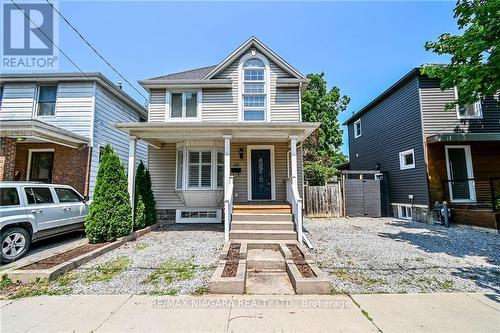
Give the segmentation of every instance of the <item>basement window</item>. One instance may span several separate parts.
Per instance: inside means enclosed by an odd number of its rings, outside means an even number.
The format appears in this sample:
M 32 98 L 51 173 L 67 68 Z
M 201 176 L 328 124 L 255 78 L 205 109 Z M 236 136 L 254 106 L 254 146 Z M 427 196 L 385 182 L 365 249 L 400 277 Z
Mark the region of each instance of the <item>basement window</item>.
M 398 217 L 402 219 L 409 220 L 413 219 L 412 218 L 412 211 L 411 206 L 399 205 L 398 208 Z
M 176 210 L 176 223 L 219 223 L 222 221 L 221 216 L 221 209 L 201 209 L 194 208 L 190 209 Z
M 399 153 L 400 165 L 400 170 L 403 170 L 415 168 L 415 162 L 414 151 L 415 150 L 412 149 L 405 151 Z

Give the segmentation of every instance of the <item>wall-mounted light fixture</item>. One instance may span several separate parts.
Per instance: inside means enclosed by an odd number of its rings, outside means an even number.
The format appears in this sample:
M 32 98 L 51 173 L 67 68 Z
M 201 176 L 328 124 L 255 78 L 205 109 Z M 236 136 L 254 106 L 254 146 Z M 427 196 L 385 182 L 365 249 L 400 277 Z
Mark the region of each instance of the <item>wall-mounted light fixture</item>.
M 243 148 L 240 148 L 239 151 L 239 155 L 240 159 L 243 159 L 244 152 Z

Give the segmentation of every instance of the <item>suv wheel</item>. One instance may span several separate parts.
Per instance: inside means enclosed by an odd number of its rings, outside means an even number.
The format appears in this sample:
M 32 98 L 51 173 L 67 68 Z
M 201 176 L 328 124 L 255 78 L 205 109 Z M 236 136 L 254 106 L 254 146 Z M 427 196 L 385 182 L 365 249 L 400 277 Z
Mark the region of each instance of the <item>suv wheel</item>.
M 1 232 L 0 243 L 1 249 L 0 258 L 1 263 L 9 263 L 14 261 L 22 257 L 27 251 L 29 247 L 31 239 L 29 232 L 26 229 L 18 227 L 11 228 L 7 228 Z

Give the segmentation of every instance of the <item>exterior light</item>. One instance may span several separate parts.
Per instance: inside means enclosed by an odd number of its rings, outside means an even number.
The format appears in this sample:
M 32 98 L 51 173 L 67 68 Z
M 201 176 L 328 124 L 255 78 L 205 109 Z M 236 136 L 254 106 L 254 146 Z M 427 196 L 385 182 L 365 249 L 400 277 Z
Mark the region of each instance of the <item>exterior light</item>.
M 240 148 L 239 151 L 239 155 L 240 159 L 242 159 L 244 154 L 244 152 L 243 148 Z

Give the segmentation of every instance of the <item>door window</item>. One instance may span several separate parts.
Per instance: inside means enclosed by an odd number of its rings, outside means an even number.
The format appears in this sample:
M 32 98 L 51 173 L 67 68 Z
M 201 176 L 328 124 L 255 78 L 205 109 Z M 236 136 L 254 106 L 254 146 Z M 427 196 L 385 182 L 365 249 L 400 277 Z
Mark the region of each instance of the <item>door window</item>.
M 72 189 L 66 188 L 54 188 L 60 203 L 70 203 L 81 202 L 82 200 L 80 196 L 74 191 Z
M 25 188 L 25 192 L 28 200 L 28 204 L 42 204 L 53 203 L 54 201 L 50 189 L 45 187 L 32 187 L 28 188 Z
M 53 162 L 54 152 L 31 152 L 31 160 L 30 175 L 29 180 L 35 181 L 39 181 L 47 183 L 51 182 Z

